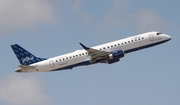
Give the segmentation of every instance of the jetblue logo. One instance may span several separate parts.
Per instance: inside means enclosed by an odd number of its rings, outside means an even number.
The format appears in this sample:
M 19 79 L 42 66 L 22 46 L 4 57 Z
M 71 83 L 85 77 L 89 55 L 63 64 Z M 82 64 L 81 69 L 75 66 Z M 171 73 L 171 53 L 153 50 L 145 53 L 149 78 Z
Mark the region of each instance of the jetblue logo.
M 22 62 L 23 63 L 27 61 L 27 62 L 31 60 L 34 60 L 34 57 L 27 57 L 23 59 Z

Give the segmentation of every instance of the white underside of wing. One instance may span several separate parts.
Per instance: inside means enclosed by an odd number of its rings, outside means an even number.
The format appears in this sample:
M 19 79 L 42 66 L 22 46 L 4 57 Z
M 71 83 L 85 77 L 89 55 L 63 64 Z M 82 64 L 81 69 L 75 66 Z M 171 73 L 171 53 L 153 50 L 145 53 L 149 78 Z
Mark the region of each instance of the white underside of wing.
M 85 50 L 87 51 L 89 56 L 91 56 L 91 63 L 94 63 L 96 60 L 101 59 L 108 57 L 110 53 L 108 52 L 98 50 L 90 48 L 91 49 Z

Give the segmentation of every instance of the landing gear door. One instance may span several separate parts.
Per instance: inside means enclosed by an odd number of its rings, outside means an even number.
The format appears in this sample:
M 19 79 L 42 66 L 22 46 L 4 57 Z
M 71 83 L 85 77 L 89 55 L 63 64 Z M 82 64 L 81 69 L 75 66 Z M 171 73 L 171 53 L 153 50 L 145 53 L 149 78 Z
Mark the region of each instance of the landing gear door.
M 150 41 L 154 41 L 154 37 L 153 34 L 150 34 L 149 37 Z
M 53 61 L 51 61 L 53 60 L 49 61 L 50 67 L 53 68 L 55 66 Z

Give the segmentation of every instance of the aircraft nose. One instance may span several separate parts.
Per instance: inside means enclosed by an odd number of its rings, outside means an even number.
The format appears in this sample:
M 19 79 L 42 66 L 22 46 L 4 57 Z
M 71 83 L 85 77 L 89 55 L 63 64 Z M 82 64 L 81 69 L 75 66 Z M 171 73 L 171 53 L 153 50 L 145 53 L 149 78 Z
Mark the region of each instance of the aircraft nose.
M 172 38 L 170 35 L 169 37 L 170 41 Z
M 168 35 L 168 39 L 171 40 L 172 38 L 172 37 Z
M 167 35 L 165 35 L 165 38 L 169 40 L 173 39 L 172 38 L 171 36 Z

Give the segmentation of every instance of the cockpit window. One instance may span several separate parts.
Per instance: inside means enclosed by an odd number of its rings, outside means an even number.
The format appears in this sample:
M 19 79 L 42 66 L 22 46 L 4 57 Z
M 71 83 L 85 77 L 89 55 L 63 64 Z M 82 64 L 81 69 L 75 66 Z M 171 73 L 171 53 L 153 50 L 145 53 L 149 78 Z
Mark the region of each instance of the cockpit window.
M 157 35 L 161 35 L 163 33 L 157 33 Z

